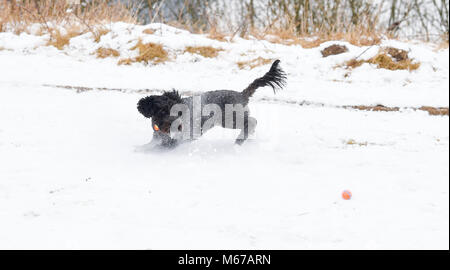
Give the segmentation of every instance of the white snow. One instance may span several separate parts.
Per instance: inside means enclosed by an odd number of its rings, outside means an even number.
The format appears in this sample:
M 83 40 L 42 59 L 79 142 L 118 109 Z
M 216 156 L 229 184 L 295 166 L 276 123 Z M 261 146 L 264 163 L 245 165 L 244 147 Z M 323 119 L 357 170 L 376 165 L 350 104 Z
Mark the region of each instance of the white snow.
M 437 51 L 431 44 L 419 44 L 388 40 L 366 51 L 367 47 L 357 47 L 345 42 L 327 42 L 316 48 L 304 49 L 300 46 L 286 46 L 259 40 L 246 40 L 236 37 L 233 42 L 221 42 L 158 23 L 145 26 L 139 26 L 122 23 L 115 23 L 110 26 L 111 31 L 102 37 L 99 43 L 94 43 L 91 32 L 71 39 L 70 43 L 62 52 L 51 46 L 44 46 L 49 37 L 29 35 L 24 33 L 19 36 L 9 33 L 0 33 L 0 55 L 2 63 L 0 71 L 3 78 L 8 78 L 7 82 L 23 82 L 26 74 L 26 83 L 35 85 L 50 84 L 65 84 L 79 86 L 124 88 L 131 89 L 155 88 L 160 89 L 177 89 L 181 91 L 206 91 L 218 88 L 240 90 L 257 77 L 266 72 L 269 66 L 264 66 L 249 70 L 240 70 L 235 62 L 252 60 L 261 57 L 269 59 L 280 59 L 284 68 L 289 76 L 289 83 L 283 94 L 276 98 L 283 100 L 303 100 L 334 105 L 351 105 L 358 104 L 408 107 L 429 106 L 449 106 L 449 49 Z M 392 46 L 409 51 L 411 57 L 422 64 L 417 71 L 392 71 L 376 68 L 368 64 L 350 71 L 336 66 L 361 54 L 360 59 L 368 59 L 376 54 L 379 47 Z M 168 52 L 171 60 L 156 66 L 146 66 L 139 63 L 132 66 L 119 66 L 115 64 L 122 58 L 134 57 L 137 52 L 130 50 L 140 39 L 145 43 L 150 42 L 161 43 Z M 224 49 L 217 58 L 211 59 L 183 52 L 186 46 L 209 46 Z M 322 58 L 320 52 L 323 48 L 336 43 L 346 45 L 350 52 L 339 55 Z M 100 47 L 117 49 L 121 54 L 119 58 L 95 59 L 95 51 Z M 258 91 L 256 97 L 272 97 L 271 91 Z M 152 29 L 156 32 L 151 35 L 142 33 L 146 29 Z M 0 77 L 0 83 L 7 80 Z
M 340 105 L 382 105 L 406 107 L 437 106 L 449 107 L 449 70 L 448 49 L 437 51 L 429 44 L 384 40 L 382 45 L 410 50 L 410 56 L 423 63 L 416 72 L 379 70 L 368 64 L 353 70 L 348 78 L 343 76 L 349 71 L 334 67 L 358 55 L 366 49 L 342 42 L 330 42 L 313 49 L 236 38 L 232 43 L 221 42 L 163 25 L 136 26 L 119 23 L 111 25 L 112 31 L 95 44 L 90 33 L 74 38 L 64 50 L 44 46 L 48 37 L 0 32 L 0 248 L 178 249 L 449 249 L 449 116 L 430 116 L 426 112 L 403 109 L 399 112 L 371 112 L 333 108 Z M 144 95 L 135 92 L 101 91 L 77 92 L 47 85 L 59 85 L 135 89 L 177 89 L 181 91 L 205 91 L 217 89 L 242 89 L 269 69 L 268 65 L 249 70 L 239 70 L 235 62 L 259 57 L 280 58 L 289 78 L 287 88 L 276 95 L 277 101 L 263 102 L 262 97 L 275 98 L 270 89 L 259 89 L 249 106 L 258 121 L 256 138 L 240 147 L 233 144 L 237 131 L 214 129 L 196 141 L 165 152 L 145 152 L 140 148 L 151 139 L 151 124 L 136 111 L 136 103 Z M 146 42 L 162 43 L 173 60 L 156 66 L 117 66 L 118 58 L 97 59 L 92 55 L 99 46 L 119 49 L 122 58 L 134 56 L 130 50 L 140 37 Z M 182 52 L 185 46 L 215 46 L 224 49 L 216 60 Z M 344 44 L 350 48 L 348 53 L 322 59 L 320 50 L 333 43 Z M 281 101 L 305 101 L 326 106 L 307 106 L 289 105 Z M 339 196 L 346 188 L 354 194 L 347 202 Z M 155 28 L 155 35 L 142 34 L 142 29 Z M 369 57 L 379 50 L 374 47 L 361 57 Z M 346 144 L 353 139 L 357 144 Z

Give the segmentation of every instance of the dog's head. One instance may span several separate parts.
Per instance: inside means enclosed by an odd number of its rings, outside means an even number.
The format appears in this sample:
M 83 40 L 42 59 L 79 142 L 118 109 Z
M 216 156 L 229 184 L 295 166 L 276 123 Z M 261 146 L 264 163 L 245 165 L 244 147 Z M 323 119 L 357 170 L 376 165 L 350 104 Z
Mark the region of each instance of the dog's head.
M 182 99 L 178 92 L 174 90 L 170 92 L 165 92 L 161 95 L 154 95 L 143 98 L 138 102 L 137 108 L 140 113 L 147 118 L 151 118 L 161 129 L 161 131 L 168 133 L 167 125 L 170 129 L 170 123 L 174 120 L 170 116 L 170 111 L 173 105 L 177 104 L 182 103 Z
M 177 104 L 182 102 L 181 98 L 177 91 L 173 90 L 175 91 L 169 92 L 165 92 L 161 95 L 154 95 L 143 98 L 138 102 L 137 108 L 140 113 L 148 118 L 158 117 L 156 118 L 163 118 L 170 115 L 170 111 L 173 105 Z

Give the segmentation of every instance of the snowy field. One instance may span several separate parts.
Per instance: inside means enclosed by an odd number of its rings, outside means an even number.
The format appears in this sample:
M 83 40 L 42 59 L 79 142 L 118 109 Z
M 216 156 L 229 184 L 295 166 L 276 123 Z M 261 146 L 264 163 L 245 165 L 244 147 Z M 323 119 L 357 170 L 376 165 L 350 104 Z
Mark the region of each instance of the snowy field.
M 434 106 L 449 107 L 449 49 L 437 51 L 430 44 L 384 41 L 382 45 L 408 49 L 411 57 L 421 62 L 421 67 L 414 72 L 381 70 L 367 64 L 350 72 L 335 66 L 358 55 L 368 48 L 349 45 L 349 53 L 322 58 L 319 51 L 334 41 L 312 49 L 274 44 L 264 41 L 238 39 L 232 42 L 220 42 L 162 25 L 138 26 L 114 24 L 111 31 L 96 44 L 89 33 L 75 38 L 61 51 L 45 45 L 45 36 L 0 34 L 0 249 L 264 249 L 449 249 L 449 116 L 430 116 L 427 112 L 403 108 L 398 112 L 374 112 L 335 108 L 344 105 L 378 105 L 406 107 Z M 161 89 L 199 92 L 218 89 L 241 90 L 268 70 L 268 65 L 249 70 L 239 70 L 235 62 L 259 57 L 281 59 L 281 66 L 288 74 L 288 87 L 274 96 L 270 88 L 259 89 L 250 104 L 252 114 L 259 120 L 255 138 L 241 146 L 233 145 L 238 131 L 214 129 L 198 140 L 166 152 L 142 151 L 141 146 L 151 140 L 151 123 L 136 111 L 136 102 L 147 94 L 134 90 L 145 89 Z M 92 54 L 99 46 L 115 48 L 129 58 L 138 38 L 163 44 L 173 57 L 171 61 L 155 66 L 118 66 L 115 58 L 97 59 Z M 188 45 L 209 45 L 225 49 L 217 58 L 209 59 L 181 52 Z M 55 85 L 86 87 L 120 88 L 127 91 L 88 91 L 79 93 Z M 346 188 L 354 194 L 351 200 L 342 200 L 341 194 Z M 324 105 L 298 106 L 285 101 L 307 102 Z M 379 50 L 374 46 L 361 57 L 369 58 Z M 142 30 L 150 27 L 156 30 L 155 34 L 143 36 Z M 267 102 L 263 98 L 277 98 Z

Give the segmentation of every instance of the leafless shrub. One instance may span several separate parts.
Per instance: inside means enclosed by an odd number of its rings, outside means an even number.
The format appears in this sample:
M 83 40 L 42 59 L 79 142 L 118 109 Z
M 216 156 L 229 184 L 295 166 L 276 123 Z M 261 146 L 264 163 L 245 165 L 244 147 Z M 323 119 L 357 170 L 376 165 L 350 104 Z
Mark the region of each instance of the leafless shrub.
M 254 37 L 287 44 L 300 44 L 306 47 L 313 47 L 324 41 L 335 39 L 345 40 L 357 45 L 364 45 L 377 44 L 383 36 L 395 38 L 400 36 L 409 38 L 430 40 L 432 36 L 448 40 L 448 0 L 383 0 L 379 1 L 361 0 L 247 0 L 238 1 L 218 0 L 147 0 L 142 12 L 147 22 L 154 21 L 169 23 L 195 32 L 204 33 L 210 32 L 211 36 L 226 40 L 224 36 Z M 310 37 L 317 37 L 313 43 L 304 41 Z
M 110 0 L 102 1 L 96 0 L 82 1 L 83 5 L 77 4 L 71 4 L 70 1 L 38 0 L 0 0 L 0 24 L 4 30 L 5 26 L 16 33 L 27 32 L 30 25 L 37 23 L 40 24 L 42 29 L 54 39 L 58 29 L 54 29 L 52 25 L 67 29 L 82 25 L 84 29 L 80 32 L 92 32 L 97 40 L 105 31 L 104 25 L 111 22 L 121 21 L 125 22 L 136 23 L 137 21 L 131 5 L 124 4 L 120 1 L 114 1 Z

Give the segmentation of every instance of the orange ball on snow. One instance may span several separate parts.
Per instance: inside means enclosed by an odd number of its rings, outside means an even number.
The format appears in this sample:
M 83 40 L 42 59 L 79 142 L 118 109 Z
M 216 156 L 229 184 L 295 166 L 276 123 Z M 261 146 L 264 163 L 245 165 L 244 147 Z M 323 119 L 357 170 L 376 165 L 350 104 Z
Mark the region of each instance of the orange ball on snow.
M 342 194 L 342 198 L 345 200 L 350 200 L 352 196 L 352 193 L 348 190 L 344 190 Z

